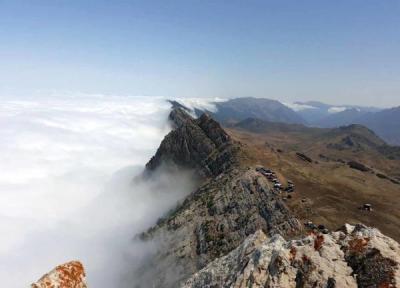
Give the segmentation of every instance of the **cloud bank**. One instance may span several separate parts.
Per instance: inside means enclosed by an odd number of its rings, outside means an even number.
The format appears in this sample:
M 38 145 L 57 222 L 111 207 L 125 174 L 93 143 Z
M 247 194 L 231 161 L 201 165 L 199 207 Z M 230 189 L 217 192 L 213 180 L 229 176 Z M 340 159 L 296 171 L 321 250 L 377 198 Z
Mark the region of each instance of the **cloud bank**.
M 310 105 L 295 103 L 282 102 L 282 104 L 283 104 L 288 107 L 297 112 L 300 111 L 311 109 L 316 109 L 316 107 Z
M 131 240 L 135 235 L 153 223 L 193 188 L 189 171 L 185 178 L 162 174 L 157 181 L 132 181 L 135 175 L 141 174 L 143 166 L 154 153 L 163 137 L 170 129 L 166 121 L 170 106 L 161 98 L 94 96 L 79 95 L 79 97 L 42 97 L 14 99 L 0 98 L 0 150 L 0 225 L 2 232 L 0 243 L 0 276 L 5 287 L 25 287 L 58 264 L 74 259 L 82 260 L 87 270 L 89 285 L 93 287 L 129 287 L 130 283 L 121 281 L 147 251 Z

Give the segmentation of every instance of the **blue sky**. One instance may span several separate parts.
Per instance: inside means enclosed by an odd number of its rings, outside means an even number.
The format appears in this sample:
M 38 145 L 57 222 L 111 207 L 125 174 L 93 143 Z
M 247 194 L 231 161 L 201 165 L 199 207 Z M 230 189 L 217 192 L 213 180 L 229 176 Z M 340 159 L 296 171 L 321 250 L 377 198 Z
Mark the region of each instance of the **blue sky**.
M 0 95 L 25 95 L 50 91 L 60 91 L 128 95 L 156 95 L 172 97 L 227 97 L 250 96 L 273 98 L 283 101 L 318 100 L 336 104 L 344 103 L 383 106 L 400 106 L 400 1 L 375 0 L 317 1 L 194 1 L 110 1 L 60 0 L 38 1 L 0 0 Z

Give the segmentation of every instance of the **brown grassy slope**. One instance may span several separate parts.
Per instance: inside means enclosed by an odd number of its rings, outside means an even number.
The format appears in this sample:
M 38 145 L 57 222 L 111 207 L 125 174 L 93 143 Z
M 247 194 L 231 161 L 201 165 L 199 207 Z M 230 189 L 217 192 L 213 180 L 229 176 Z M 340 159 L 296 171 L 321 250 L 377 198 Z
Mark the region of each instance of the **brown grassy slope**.
M 368 164 L 374 164 L 386 173 L 392 172 L 396 175 L 400 169 L 400 160 L 382 159 L 381 155 L 369 154 L 361 151 L 357 153 L 332 149 L 326 150 L 326 144 L 321 140 L 314 140 L 301 133 L 252 133 L 232 128 L 226 129 L 231 136 L 242 143 L 247 152 L 248 157 L 244 160 L 246 165 L 261 165 L 272 169 L 277 172 L 284 184 L 285 179 L 291 179 L 296 185 L 296 191 L 291 194 L 294 198 L 286 200 L 289 206 L 302 221 L 310 220 L 317 224 L 324 224 L 330 229 L 336 229 L 344 223 L 363 223 L 367 225 L 376 227 L 386 234 L 400 242 L 400 186 L 381 178 L 369 172 L 361 172 L 350 168 L 345 164 L 335 161 L 322 161 L 316 157 L 323 152 L 336 159 L 354 157 L 358 159 L 362 158 Z M 319 163 L 310 163 L 303 161 L 296 156 L 296 152 L 304 152 Z M 374 206 L 372 212 L 363 211 L 358 208 L 365 203 L 370 203 Z M 277 148 L 283 150 L 283 152 L 277 152 Z

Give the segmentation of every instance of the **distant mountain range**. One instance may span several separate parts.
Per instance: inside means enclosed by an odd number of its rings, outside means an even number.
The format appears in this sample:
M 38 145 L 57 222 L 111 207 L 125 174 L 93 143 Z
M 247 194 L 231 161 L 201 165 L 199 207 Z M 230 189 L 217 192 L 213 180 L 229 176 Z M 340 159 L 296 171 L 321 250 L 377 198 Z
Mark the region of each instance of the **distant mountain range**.
M 249 97 L 245 98 L 241 98 L 231 99 L 225 102 L 219 102 L 215 103 L 217 110 L 213 115 L 216 120 L 225 124 L 231 124 L 251 117 L 266 121 L 296 124 L 296 123 L 305 124 L 306 122 L 301 116 L 289 107 L 276 100 L 260 98 L 254 98 Z
M 388 109 L 381 109 L 372 107 L 352 106 L 334 106 L 325 104 L 318 102 L 297 102 L 298 105 L 303 105 L 302 109 L 298 110 L 297 113 L 303 117 L 307 122 L 308 125 L 318 127 L 331 128 L 354 124 L 360 124 L 368 127 L 390 144 L 400 145 L 400 107 Z
M 394 145 L 400 145 L 400 106 L 395 108 L 387 109 L 349 105 L 331 105 L 315 101 L 301 102 L 297 102 L 290 104 L 285 104 L 275 100 L 260 98 L 245 97 L 233 99 L 223 102 L 216 102 L 215 105 L 217 109 L 215 112 L 207 111 L 210 114 L 217 120 L 225 125 L 229 126 L 234 125 L 239 122 L 250 118 L 270 122 L 293 124 L 300 124 L 312 127 L 327 128 L 332 128 L 355 124 L 360 124 L 365 126 L 372 130 L 389 144 Z M 197 110 L 198 115 L 203 110 Z
M 334 119 L 340 119 L 346 116 L 345 118 L 350 121 L 355 118 L 370 112 L 378 112 L 382 110 L 382 109 L 374 107 L 367 107 L 351 105 L 331 105 L 316 101 L 310 101 L 306 102 L 296 102 L 292 104 L 286 104 L 293 109 L 306 120 L 309 125 L 315 125 L 319 126 L 328 127 L 330 122 L 335 123 L 333 122 L 338 121 Z M 333 126 L 334 127 L 339 125 L 336 122 Z M 342 115 L 339 117 L 335 117 L 339 114 Z

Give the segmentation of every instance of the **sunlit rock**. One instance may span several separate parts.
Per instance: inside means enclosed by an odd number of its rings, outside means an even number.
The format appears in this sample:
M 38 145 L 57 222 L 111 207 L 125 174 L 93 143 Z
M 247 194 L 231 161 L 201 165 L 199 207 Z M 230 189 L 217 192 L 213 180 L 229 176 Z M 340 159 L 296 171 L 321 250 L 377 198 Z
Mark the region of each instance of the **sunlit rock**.
M 317 287 L 398 287 L 400 283 L 400 244 L 382 234 L 376 229 L 360 225 L 352 226 L 348 224 L 338 231 L 327 234 L 313 233 L 303 239 L 287 241 L 277 234 L 270 238 L 260 231 L 248 237 L 241 245 L 224 257 L 218 258 L 187 280 L 182 288 L 219 287 Z
M 85 277 L 85 273 L 83 265 L 77 261 L 72 261 L 58 266 L 53 270 L 46 274 L 35 283 L 30 286 L 33 288 L 87 288 Z

